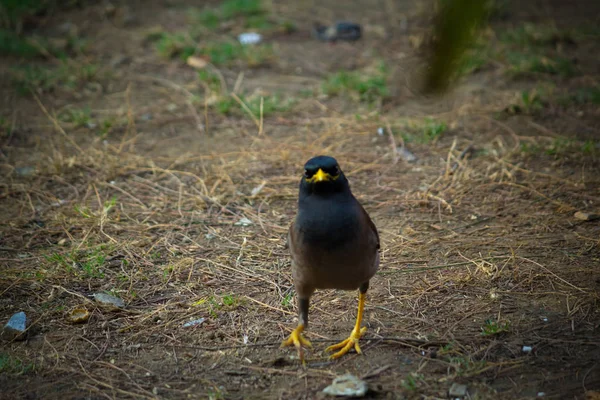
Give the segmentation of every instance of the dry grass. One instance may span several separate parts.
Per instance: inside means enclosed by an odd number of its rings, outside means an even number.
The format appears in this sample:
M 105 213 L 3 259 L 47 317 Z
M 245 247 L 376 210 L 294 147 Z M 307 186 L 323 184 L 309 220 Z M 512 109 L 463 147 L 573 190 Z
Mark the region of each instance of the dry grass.
M 181 67 L 174 73 L 165 67 L 160 78 L 137 72 L 121 79 L 122 91 L 102 96 L 91 113 L 114 122 L 102 136 L 93 136 L 90 129 L 61 121 L 56 116 L 72 104 L 43 97 L 30 100 L 27 116 L 15 109 L 10 120 L 16 134 L 3 138 L 0 171 L 0 320 L 22 309 L 30 319 L 28 341 L 0 344 L 0 383 L 12 397 L 72 398 L 84 395 L 96 398 L 313 398 L 335 376 L 348 371 L 368 380 L 374 398 L 445 398 L 452 382 L 466 383 L 477 398 L 535 397 L 538 391 L 577 398 L 600 385 L 597 360 L 600 356 L 598 335 L 599 225 L 573 218 L 575 211 L 599 213 L 598 151 L 581 152 L 579 139 L 573 139 L 551 120 L 498 117 L 515 92 L 498 88 L 489 98 L 458 90 L 447 100 L 410 99 L 396 113 L 385 104 L 374 109 L 321 96 L 298 99 L 293 111 L 267 116 L 254 114 L 235 88 L 232 92 L 241 114 L 227 118 L 208 106 L 208 85 L 183 82 L 190 72 Z M 332 363 L 320 352 L 326 344 L 346 336 L 354 319 L 357 294 L 338 291 L 318 291 L 311 302 L 311 323 L 308 335 L 315 345 L 303 370 L 291 350 L 277 347 L 295 324 L 296 308 L 285 237 L 295 211 L 298 181 L 304 161 L 317 154 L 331 154 L 339 160 L 355 193 L 378 225 L 382 242 L 382 267 L 372 283 L 366 308 L 368 329 L 363 356 L 351 355 Z M 121 311 L 102 308 L 90 295 L 108 291 L 128 304 Z M 67 322 L 70 311 L 85 307 L 92 316 L 84 325 Z M 418 155 L 419 161 L 410 165 L 400 158 L 395 147 L 402 144 Z M 240 73 L 216 70 L 221 81 L 256 82 Z M 274 86 L 295 83 L 288 75 L 262 76 Z M 44 140 L 30 144 L 20 125 L 30 128 Z M 576 121 L 586 130 L 595 123 L 593 112 Z M 442 127 L 418 140 L 410 141 L 430 126 Z M 200 326 L 182 327 L 187 321 L 206 318 Z M 36 166 L 31 176 L 19 171 L 23 166 Z M 360 110 L 360 118 L 339 109 Z
M 355 123 L 343 118 L 306 121 L 304 135 L 279 135 L 266 124 L 265 132 L 247 135 L 238 151 L 151 159 L 127 150 L 139 137 L 132 122 L 120 143 L 80 145 L 46 112 L 59 135 L 50 140 L 56 145 L 66 136 L 65 153 L 57 151 L 50 161 L 38 164 L 39 175 L 30 179 L 12 177 L 3 184 L 3 208 L 12 215 L 4 227 L 2 293 L 14 306 L 5 303 L 3 314 L 24 307 L 32 320 L 30 345 L 11 344 L 12 352 L 37 370 L 77 379 L 76 388 L 117 396 L 156 398 L 155 383 L 142 383 L 144 374 L 156 374 L 157 363 L 134 363 L 142 352 L 145 360 L 171 354 L 161 367 L 183 368 L 198 356 L 237 359 L 256 359 L 267 348 L 275 348 L 292 326 L 296 312 L 287 252 L 284 248 L 286 230 L 294 212 L 299 166 L 314 153 L 337 155 L 357 195 L 376 220 L 382 235 L 382 269 L 374 281 L 367 307 L 371 327 L 366 353 L 400 345 L 421 361 L 418 369 L 445 368 L 446 380 L 501 374 L 527 365 L 528 355 L 505 354 L 510 345 L 481 333 L 488 319 L 507 325 L 510 335 L 541 349 L 562 342 L 564 320 L 577 325 L 583 336 L 568 341 L 593 349 L 600 343 L 583 333 L 597 324 L 598 294 L 590 283 L 585 260 L 599 253 L 595 226 L 578 223 L 573 232 L 573 211 L 581 208 L 581 200 L 593 197 L 594 178 L 570 178 L 528 170 L 519 159 L 517 136 L 499 134 L 485 146 L 457 137 L 428 149 L 432 153 L 419 165 L 412 168 L 396 158 L 386 138 L 373 145 L 374 122 Z M 317 342 L 335 340 L 353 317 L 354 294 L 322 292 L 313 297 L 310 336 Z M 325 363 L 321 355 L 313 353 L 306 377 L 323 378 L 357 360 L 352 356 L 337 364 Z M 90 299 L 92 292 L 108 291 L 126 300 L 127 308 L 116 312 L 105 311 Z M 65 318 L 72 309 L 86 307 L 93 315 L 85 326 L 68 325 Z M 296 367 L 248 367 L 246 374 L 296 374 Z M 432 385 L 432 375 L 422 373 L 404 385 Z M 158 392 L 168 396 L 185 396 L 187 388 L 163 387 Z M 400 388 L 389 375 L 379 381 L 383 391 Z M 202 317 L 207 319 L 199 328 L 181 328 L 186 321 Z M 489 155 L 462 151 L 472 145 Z M 547 322 L 543 322 L 538 307 L 547 310 Z M 328 322 L 341 316 L 341 322 L 332 326 Z M 251 226 L 238 225 L 245 218 L 251 221 Z M 566 304 L 566 315 L 556 314 Z

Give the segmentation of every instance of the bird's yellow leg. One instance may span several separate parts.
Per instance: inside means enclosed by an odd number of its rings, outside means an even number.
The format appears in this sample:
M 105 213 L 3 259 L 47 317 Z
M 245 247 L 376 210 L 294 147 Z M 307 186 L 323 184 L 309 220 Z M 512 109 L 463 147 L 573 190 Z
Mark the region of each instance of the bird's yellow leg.
M 358 311 L 355 326 L 352 332 L 348 338 L 341 342 L 337 344 L 328 347 L 325 351 L 331 351 L 340 350 L 329 357 L 332 359 L 336 359 L 342 356 L 347 353 L 350 349 L 354 348 L 357 353 L 360 354 L 361 350 L 358 342 L 362 335 L 366 332 L 367 328 L 365 327 L 361 328 L 361 324 L 364 310 L 364 306 L 366 297 L 366 292 L 364 293 L 361 292 L 359 295 Z
M 288 338 L 282 342 L 281 346 L 282 348 L 288 346 L 294 345 L 298 351 L 299 357 L 302 363 L 304 362 L 303 353 L 303 346 L 311 348 L 312 346 L 309 340 L 308 340 L 301 334 L 304 330 L 304 324 L 300 323 L 292 332 Z

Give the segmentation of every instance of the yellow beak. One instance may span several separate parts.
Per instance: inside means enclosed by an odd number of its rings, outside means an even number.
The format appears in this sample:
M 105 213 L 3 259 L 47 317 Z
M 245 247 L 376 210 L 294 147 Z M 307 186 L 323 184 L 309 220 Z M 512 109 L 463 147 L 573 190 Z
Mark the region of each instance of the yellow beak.
M 330 175 L 322 170 L 323 169 L 318 169 L 314 176 L 314 181 L 316 182 L 320 182 L 330 180 Z

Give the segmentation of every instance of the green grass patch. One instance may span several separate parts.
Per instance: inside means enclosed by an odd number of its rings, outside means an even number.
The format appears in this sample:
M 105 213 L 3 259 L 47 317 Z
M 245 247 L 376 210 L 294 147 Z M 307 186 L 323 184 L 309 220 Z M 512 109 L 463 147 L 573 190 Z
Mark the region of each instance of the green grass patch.
M 443 121 L 439 121 L 429 118 L 427 118 L 422 121 L 407 123 L 398 129 L 393 129 L 393 131 L 398 133 L 402 138 L 405 143 L 427 144 L 438 140 L 447 130 L 447 125 Z
M 104 267 L 107 256 L 111 250 L 110 246 L 104 245 L 100 245 L 90 250 L 73 251 L 62 253 L 54 253 L 46 256 L 47 270 L 59 274 L 65 272 L 73 275 L 76 277 L 102 279 L 105 277 Z M 48 272 L 44 275 L 47 275 L 51 272 Z
M 5 56 L 13 56 L 27 58 L 32 58 L 40 55 L 40 48 L 34 44 L 29 40 L 18 35 L 10 30 L 0 29 L 0 55 Z
M 507 65 L 506 73 L 513 78 L 527 77 L 539 75 L 549 75 L 567 78 L 578 75 L 579 71 L 574 61 L 565 55 L 565 50 L 570 45 L 575 43 L 575 37 L 582 37 L 570 31 L 560 31 L 555 26 L 529 23 L 510 29 L 502 31 L 496 35 L 496 39 L 483 35 L 466 51 L 461 60 L 458 70 L 459 75 L 467 75 L 478 71 L 488 64 L 490 60 L 499 60 Z
M 600 141 L 592 140 L 587 140 L 583 141 L 562 137 L 554 138 L 550 143 L 543 144 L 528 142 L 521 143 L 521 152 L 525 154 L 536 155 L 545 155 L 557 159 L 558 159 L 570 156 L 576 157 L 587 156 L 597 157 L 600 153 Z
M 98 72 L 98 66 L 94 64 L 79 64 L 68 62 L 64 62 L 57 66 L 25 65 L 11 69 L 11 75 L 12 81 L 19 93 L 25 95 L 33 92 L 39 94 L 53 91 L 57 89 L 74 90 L 79 88 L 86 83 L 94 80 Z
M 59 119 L 64 122 L 70 123 L 75 125 L 75 127 L 89 127 L 93 124 L 92 119 L 90 107 L 80 108 L 69 108 L 64 111 L 59 115 Z
M 271 30 L 275 25 L 268 19 L 268 13 L 261 0 L 226 0 L 217 8 L 206 9 L 200 12 L 192 10 L 193 19 L 206 29 L 213 30 L 218 29 L 222 23 L 233 20 L 244 19 L 239 25 L 248 29 L 265 30 Z
M 290 98 L 285 98 L 280 95 L 276 94 L 262 97 L 262 114 L 264 118 L 275 113 L 289 111 L 295 103 L 294 99 Z M 235 114 L 240 115 L 247 113 L 236 100 L 230 96 L 222 98 L 215 103 L 215 106 L 218 112 L 225 115 L 231 115 Z M 260 118 L 261 98 L 260 96 L 239 96 L 248 108 L 257 119 Z
M 600 105 L 600 87 L 588 87 L 586 88 L 582 88 L 575 91 L 570 97 L 574 103 L 579 104 L 589 104 Z
M 363 102 L 372 103 L 377 100 L 383 99 L 389 96 L 390 93 L 387 84 L 387 70 L 384 64 L 381 64 L 376 71 L 372 73 L 357 71 L 340 71 L 329 76 L 322 85 L 322 92 L 330 96 L 336 96 L 344 94 L 353 95 Z
M 508 114 L 520 114 L 533 115 L 541 111 L 546 105 L 547 101 L 543 99 L 547 96 L 544 91 L 536 88 L 530 90 L 523 90 L 515 103 L 509 105 L 504 111 Z
M 190 37 L 181 33 L 153 32 L 146 37 L 151 41 L 154 42 L 157 53 L 164 58 L 170 59 L 179 56 L 182 60 L 186 60 L 189 56 L 193 55 L 196 49 L 196 46 Z
M 265 13 L 261 0 L 227 0 L 220 5 L 220 10 L 223 18 L 227 19 L 231 19 L 236 17 L 245 16 L 254 16 L 259 15 Z
M 481 336 L 492 336 L 507 332 L 508 332 L 510 325 L 508 322 L 499 322 L 488 319 L 481 328 Z
M 576 75 L 578 71 L 573 62 L 568 58 L 557 56 L 553 57 L 549 57 L 537 54 L 524 53 L 518 52 L 511 52 L 505 57 L 509 64 L 508 73 L 514 77 L 529 76 L 533 74 L 542 74 L 555 75 L 563 77 L 571 77 Z
M 236 41 L 230 41 L 208 42 L 200 40 L 194 41 L 192 37 L 186 34 L 181 33 L 151 32 L 147 37 L 148 40 L 154 43 L 157 53 L 164 58 L 171 59 L 177 57 L 184 60 L 193 55 L 198 55 L 206 57 L 209 62 L 217 66 L 229 66 L 237 62 L 243 62 L 249 67 L 256 67 L 268 63 L 274 59 L 275 55 L 272 45 L 268 44 L 262 44 L 250 46 L 244 46 Z

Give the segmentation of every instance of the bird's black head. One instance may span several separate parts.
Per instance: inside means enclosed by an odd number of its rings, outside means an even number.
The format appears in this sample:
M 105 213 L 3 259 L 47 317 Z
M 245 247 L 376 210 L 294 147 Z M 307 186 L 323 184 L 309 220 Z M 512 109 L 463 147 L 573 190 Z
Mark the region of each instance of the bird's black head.
M 348 182 L 337 162 L 333 157 L 325 156 L 317 156 L 306 162 L 304 166 L 304 173 L 300 185 L 300 191 L 301 195 L 318 194 L 327 194 L 345 192 L 350 190 Z

